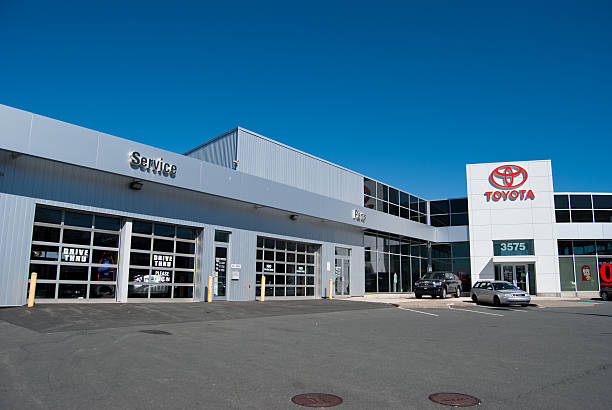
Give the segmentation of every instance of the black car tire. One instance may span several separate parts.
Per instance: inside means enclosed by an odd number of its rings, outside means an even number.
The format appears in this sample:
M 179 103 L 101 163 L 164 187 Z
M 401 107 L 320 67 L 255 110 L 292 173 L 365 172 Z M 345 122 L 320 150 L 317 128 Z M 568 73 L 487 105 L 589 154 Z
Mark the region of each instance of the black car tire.
M 423 295 L 418 293 L 415 293 L 415 297 L 418 299 L 421 299 Z
M 495 296 L 493 302 L 494 306 L 500 306 L 501 304 L 500 300 L 498 296 Z
M 602 300 L 604 301 L 608 301 L 609 299 L 608 293 L 609 292 L 605 291 L 600 293 L 602 294 L 600 295 Z
M 440 298 L 445 299 L 447 296 L 447 291 L 446 287 L 443 287 L 441 291 Z
M 461 290 L 459 286 L 458 285 L 455 291 L 454 296 L 455 298 L 459 298 L 460 296 Z
M 479 304 L 478 299 L 476 295 L 472 295 L 471 300 L 472 298 L 472 300 L 475 304 Z

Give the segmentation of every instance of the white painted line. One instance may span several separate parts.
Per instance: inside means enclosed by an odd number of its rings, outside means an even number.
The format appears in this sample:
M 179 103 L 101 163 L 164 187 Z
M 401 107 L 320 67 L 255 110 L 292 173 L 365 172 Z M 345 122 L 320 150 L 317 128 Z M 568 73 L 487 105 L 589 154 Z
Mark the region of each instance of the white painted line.
M 400 309 L 410 311 L 412 312 L 424 314 L 433 316 L 437 317 L 440 316 L 432 313 L 431 313 L 419 311 L 411 309 L 400 307 L 397 308 Z
M 482 306 L 482 305 L 479 307 L 484 308 L 498 310 L 504 310 L 521 312 L 525 312 L 528 310 L 514 309 L 507 307 L 498 307 Z
M 448 306 L 450 310 L 459 311 L 464 311 L 482 314 L 495 316 L 499 316 L 503 317 L 504 315 L 492 313 L 478 311 L 474 310 L 464 309 L 457 309 L 453 308 L 453 304 L 449 304 Z

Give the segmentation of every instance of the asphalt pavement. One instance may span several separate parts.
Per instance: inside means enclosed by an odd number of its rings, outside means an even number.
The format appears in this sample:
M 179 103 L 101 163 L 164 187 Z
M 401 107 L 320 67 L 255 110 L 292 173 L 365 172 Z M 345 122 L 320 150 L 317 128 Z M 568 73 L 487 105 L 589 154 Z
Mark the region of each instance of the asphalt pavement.
M 294 395 L 314 392 L 331 393 L 344 399 L 337 409 L 450 409 L 427 398 L 437 392 L 461 392 L 480 398 L 480 409 L 609 409 L 612 396 L 612 302 L 584 301 L 565 306 L 493 307 L 446 299 L 447 306 L 437 309 L 339 300 L 279 301 L 243 303 L 75 304 L 54 304 L 0 309 L 0 409 L 304 409 L 290 401 Z

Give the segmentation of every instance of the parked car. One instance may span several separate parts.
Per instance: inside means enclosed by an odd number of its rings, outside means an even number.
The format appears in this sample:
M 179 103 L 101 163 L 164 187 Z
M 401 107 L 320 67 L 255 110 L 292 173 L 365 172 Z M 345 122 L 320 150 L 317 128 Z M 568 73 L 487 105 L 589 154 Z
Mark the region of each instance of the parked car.
M 472 286 L 471 295 L 472 300 L 478 304 L 483 303 L 491 303 L 497 306 L 504 304 L 519 304 L 522 306 L 526 306 L 530 303 L 531 299 L 529 294 L 510 283 L 505 281 L 492 280 L 488 281 L 478 281 Z
M 459 297 L 461 293 L 461 282 L 457 275 L 451 273 L 439 272 L 432 273 L 428 273 L 415 282 L 415 288 L 414 290 L 416 298 L 422 298 L 423 295 L 431 295 L 433 299 L 437 296 L 442 298 L 446 298 L 447 294 L 451 294 L 455 297 Z
M 612 286 L 608 286 L 602 285 L 600 292 L 601 299 L 605 301 L 611 300 L 612 296 Z

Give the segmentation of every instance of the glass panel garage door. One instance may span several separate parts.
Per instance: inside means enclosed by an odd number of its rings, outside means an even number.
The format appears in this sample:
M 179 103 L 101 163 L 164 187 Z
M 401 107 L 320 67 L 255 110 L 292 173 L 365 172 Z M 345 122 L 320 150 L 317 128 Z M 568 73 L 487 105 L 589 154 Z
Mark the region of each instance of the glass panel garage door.
M 37 207 L 35 212 L 30 259 L 30 272 L 38 273 L 38 278 L 35 295 L 37 299 L 83 299 L 116 300 L 118 257 L 121 224 L 120 218 L 87 213 L 83 213 L 51 208 Z
M 265 296 L 291 297 L 306 296 L 313 297 L 316 293 L 316 277 L 318 277 L 318 257 L 319 245 L 268 238 L 258 237 L 256 255 L 256 296 L 259 297 L 261 289 L 261 278 L 263 273 L 266 279 L 265 290 Z
M 169 298 L 193 299 L 194 289 L 195 260 L 197 229 L 172 225 L 139 221 L 134 220 L 132 224 L 132 229 L 128 284 L 128 298 Z

